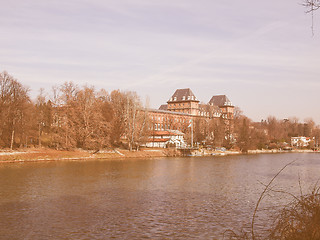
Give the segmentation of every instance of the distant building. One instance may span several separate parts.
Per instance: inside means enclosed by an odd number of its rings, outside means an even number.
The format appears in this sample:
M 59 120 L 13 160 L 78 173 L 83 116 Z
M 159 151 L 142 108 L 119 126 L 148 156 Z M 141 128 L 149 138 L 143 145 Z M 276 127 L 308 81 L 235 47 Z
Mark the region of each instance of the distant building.
M 231 101 L 228 99 L 226 95 L 217 95 L 212 97 L 208 104 L 211 106 L 217 107 L 221 110 L 223 118 L 228 119 L 233 119 L 234 110 L 234 106 L 233 106 Z
M 199 102 L 200 102 L 189 88 L 185 89 L 177 89 L 170 99 L 167 101 L 168 105 L 167 106 L 167 110 L 170 111 L 185 113 L 196 116 L 197 115 L 199 115 Z
M 309 137 L 299 136 L 301 137 L 291 137 L 291 146 L 294 147 L 305 147 L 309 146 L 310 143 L 312 139 Z
M 149 116 L 151 125 L 151 129 L 149 130 L 155 131 L 176 130 L 178 130 L 182 132 L 185 132 L 192 118 L 192 115 L 184 113 L 168 111 L 165 110 L 149 109 Z
M 184 89 L 177 89 L 171 97 L 166 104 L 160 106 L 159 110 L 183 113 L 188 114 L 194 116 L 199 116 L 212 118 L 215 117 L 222 117 L 226 119 L 233 119 L 234 107 L 231 102 L 226 95 L 216 95 L 212 97 L 208 104 L 201 104 L 199 100 L 189 88 Z
M 164 148 L 172 146 L 179 148 L 183 148 L 187 146 L 184 140 L 184 135 L 181 131 L 175 130 L 168 130 L 164 131 L 158 130 L 160 131 L 155 131 L 151 134 L 147 143 L 146 144 L 147 147 L 155 147 Z
M 158 109 L 150 109 L 148 110 L 151 122 L 151 126 L 150 131 L 152 131 L 153 136 L 157 136 L 156 131 L 162 131 L 177 130 L 183 133 L 186 133 L 191 123 L 198 119 L 210 120 L 211 119 L 222 119 L 225 123 L 225 130 L 228 134 L 232 134 L 233 128 L 234 107 L 226 95 L 214 95 L 207 104 L 201 103 L 191 90 L 192 89 L 186 88 L 184 89 L 177 89 L 169 99 L 166 104 L 161 105 Z M 160 138 L 152 138 L 156 142 L 166 142 L 163 140 L 156 140 Z M 156 145 L 162 146 L 163 144 L 157 143 Z M 147 145 L 150 146 L 151 142 Z

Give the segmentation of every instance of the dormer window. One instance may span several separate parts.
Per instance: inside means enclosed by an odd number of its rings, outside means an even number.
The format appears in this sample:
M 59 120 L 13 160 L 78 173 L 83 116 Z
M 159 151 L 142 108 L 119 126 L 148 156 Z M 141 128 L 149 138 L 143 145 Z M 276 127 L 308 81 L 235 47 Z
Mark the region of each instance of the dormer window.
M 173 100 L 176 101 L 177 99 L 175 96 Z
M 194 96 L 191 96 L 191 99 L 194 100 Z
M 185 100 L 185 96 L 184 97 L 183 95 L 182 100 Z

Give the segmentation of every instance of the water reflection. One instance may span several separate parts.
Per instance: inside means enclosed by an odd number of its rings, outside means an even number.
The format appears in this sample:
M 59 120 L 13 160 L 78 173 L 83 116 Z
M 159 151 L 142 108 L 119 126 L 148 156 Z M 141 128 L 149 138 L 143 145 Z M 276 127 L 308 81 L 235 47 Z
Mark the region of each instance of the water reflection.
M 292 160 L 298 160 L 290 166 L 276 179 L 275 187 L 295 194 L 299 193 L 298 183 L 299 175 L 304 186 L 309 186 L 317 181 L 319 176 L 320 163 L 319 154 L 275 154 L 269 155 L 238 156 L 218 158 L 181 158 L 121 161 L 58 162 L 13 164 L 0 165 L 0 239 L 104 239 L 108 238 L 127 239 L 140 239 L 144 238 L 161 239 L 167 238 L 174 239 L 196 238 L 201 239 L 220 239 L 227 228 L 239 228 L 248 224 L 257 200 L 264 187 L 260 182 L 267 183 L 284 165 Z M 270 208 L 275 209 L 288 201 L 288 196 L 274 194 L 264 199 L 261 209 Z M 258 214 L 257 227 L 262 231 L 266 225 L 265 219 L 269 214 L 263 211 Z

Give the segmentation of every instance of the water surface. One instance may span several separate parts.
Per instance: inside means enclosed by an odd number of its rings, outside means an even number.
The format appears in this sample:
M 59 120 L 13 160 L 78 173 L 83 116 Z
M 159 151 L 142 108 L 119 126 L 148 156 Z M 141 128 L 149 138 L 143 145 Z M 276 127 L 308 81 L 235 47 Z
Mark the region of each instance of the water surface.
M 303 187 L 302 192 L 307 192 L 320 176 L 320 155 L 311 153 L 273 154 L 219 157 L 191 158 L 169 158 L 114 161 L 74 161 L 21 163 L 0 165 L 0 239 L 168 239 L 222 239 L 223 233 L 226 229 L 238 229 L 249 226 L 255 205 L 264 187 L 281 168 L 290 161 L 297 160 L 282 172 L 274 182 L 273 187 L 298 195 L 300 193 L 299 178 Z M 256 224 L 257 233 L 262 233 L 270 222 L 270 217 L 277 209 L 290 201 L 289 195 L 270 192 L 261 205 Z

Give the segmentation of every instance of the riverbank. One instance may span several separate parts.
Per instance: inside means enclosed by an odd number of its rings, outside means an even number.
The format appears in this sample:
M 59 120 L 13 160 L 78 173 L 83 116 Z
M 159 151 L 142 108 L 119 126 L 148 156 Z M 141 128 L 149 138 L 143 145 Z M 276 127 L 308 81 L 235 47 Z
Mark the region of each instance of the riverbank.
M 30 162 L 39 161 L 48 161 L 71 160 L 95 160 L 99 159 L 104 160 L 120 160 L 142 158 L 169 157 L 177 157 L 182 156 L 181 152 L 175 149 L 170 149 L 148 148 L 137 151 L 132 151 L 121 149 L 116 149 L 96 151 L 87 151 L 79 149 L 67 151 L 65 150 L 57 150 L 42 148 L 35 148 L 31 149 L 23 149 L 15 151 L 7 150 L 0 150 L 0 163 Z M 189 156 L 199 157 L 204 156 L 220 156 L 239 155 L 244 153 L 237 151 L 210 151 L 202 149 L 203 150 L 194 150 Z M 249 150 L 247 154 L 256 154 L 279 153 L 309 153 L 314 152 L 311 150 L 292 150 L 288 151 L 278 150 Z
M 70 160 L 94 160 L 98 159 L 109 160 L 119 160 L 131 158 L 143 158 L 162 157 L 166 157 L 170 154 L 167 150 L 163 149 L 152 149 L 137 151 L 131 151 L 120 149 L 107 150 L 99 151 L 91 151 L 79 150 L 81 149 L 67 151 L 63 150 L 58 150 L 39 148 L 35 148 L 33 149 L 23 149 L 15 151 L 11 151 L 7 150 L 0 151 L 0 163 L 26 162 L 39 161 L 47 161 Z
M 280 150 L 276 149 L 268 150 L 262 149 L 264 150 L 250 150 L 249 149 L 248 154 L 253 154 L 270 153 L 314 153 L 315 151 L 308 149 L 301 149 L 285 150 Z
M 268 150 L 264 149 L 260 150 L 259 149 L 255 150 L 248 150 L 248 152 L 247 153 L 243 153 L 239 151 L 231 151 L 227 150 L 223 151 L 209 151 L 205 149 L 201 149 L 192 151 L 191 157 L 192 156 L 226 156 L 230 155 L 251 154 L 263 154 L 282 153 L 314 153 L 314 151 L 312 150 L 303 149 L 286 150 L 276 149 Z

